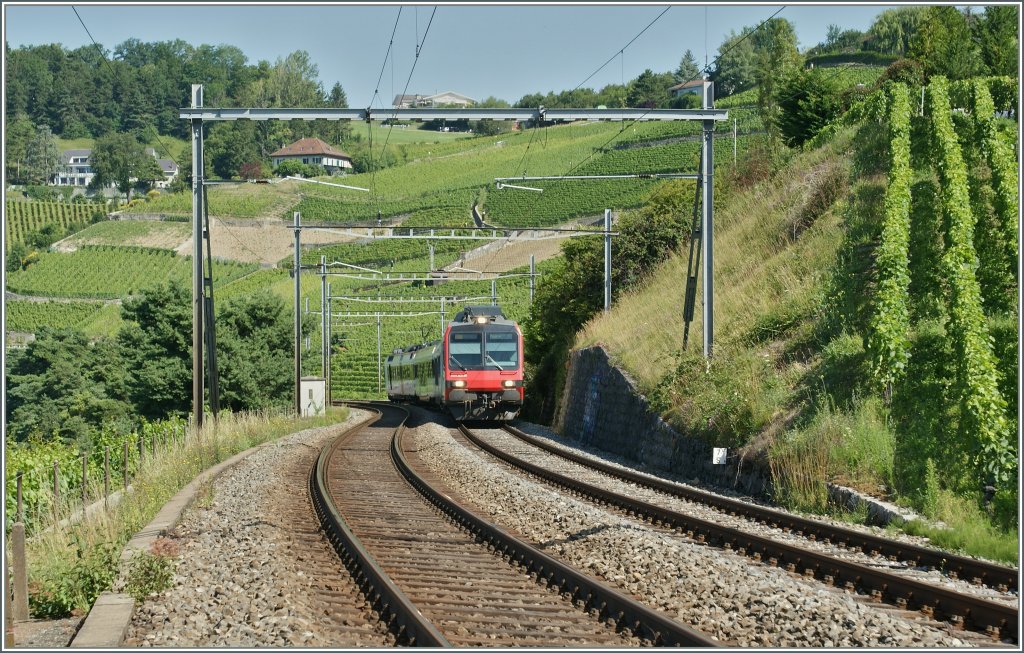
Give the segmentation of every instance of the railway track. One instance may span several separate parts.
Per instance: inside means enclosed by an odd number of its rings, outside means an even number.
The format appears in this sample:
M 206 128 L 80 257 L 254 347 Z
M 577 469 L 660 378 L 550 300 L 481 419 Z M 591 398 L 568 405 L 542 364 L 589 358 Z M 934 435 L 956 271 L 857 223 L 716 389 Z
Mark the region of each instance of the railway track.
M 514 429 L 476 431 L 459 427 L 466 440 L 510 465 L 592 501 L 611 506 L 652 523 L 680 531 L 695 540 L 735 551 L 770 564 L 893 604 L 899 608 L 919 610 L 927 616 L 948 621 L 955 627 L 985 632 L 991 639 L 1017 644 L 1018 615 L 1015 605 L 956 591 L 885 570 L 863 560 L 873 554 L 876 561 L 888 564 L 899 558 L 918 568 L 932 562 L 951 574 L 966 573 L 972 578 L 997 584 L 1000 591 L 1016 586 L 1016 570 L 953 555 L 937 556 L 935 551 L 831 526 L 703 492 L 595 461 Z M 785 537 L 772 538 L 722 524 L 740 517 L 773 526 Z M 680 499 L 712 505 L 722 517 L 713 519 L 696 517 L 679 510 Z M 829 541 L 845 551 L 867 549 L 857 562 L 821 550 Z M 608 478 L 619 484 L 615 491 L 609 489 Z M 562 462 L 552 462 L 555 455 Z
M 613 646 L 664 645 L 715 646 L 715 641 L 561 563 L 456 504 L 432 476 L 417 464 L 415 452 L 402 439 L 407 412 L 393 405 L 360 405 L 378 413 L 377 420 L 349 432 L 323 450 L 309 483 L 331 539 L 401 643 L 432 646 Z

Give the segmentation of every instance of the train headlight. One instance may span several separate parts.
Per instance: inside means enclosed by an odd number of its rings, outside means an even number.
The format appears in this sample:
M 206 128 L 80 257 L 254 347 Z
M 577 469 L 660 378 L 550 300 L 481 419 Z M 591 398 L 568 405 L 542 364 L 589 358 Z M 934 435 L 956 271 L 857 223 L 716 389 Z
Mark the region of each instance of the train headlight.
M 456 380 L 452 382 L 452 386 L 456 388 L 462 388 L 466 387 L 466 381 L 464 380 Z
M 504 380 L 503 382 L 503 386 L 507 388 L 510 388 L 515 387 L 515 381 L 513 380 Z
M 486 317 L 477 317 L 475 321 L 479 324 L 484 324 L 488 322 L 488 318 Z

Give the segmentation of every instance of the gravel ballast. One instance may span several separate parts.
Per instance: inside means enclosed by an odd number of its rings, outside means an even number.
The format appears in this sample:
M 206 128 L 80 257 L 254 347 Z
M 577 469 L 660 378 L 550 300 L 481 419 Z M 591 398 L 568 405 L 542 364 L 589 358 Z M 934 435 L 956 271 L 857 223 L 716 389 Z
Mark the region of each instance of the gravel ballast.
M 209 492 L 201 492 L 172 535 L 181 546 L 172 587 L 137 606 L 127 633 L 126 646 L 217 647 L 293 646 L 312 647 L 392 646 L 393 641 L 352 588 L 349 576 L 328 542 L 319 533 L 301 475 L 327 442 L 368 415 L 353 408 L 346 423 L 298 432 L 261 448 L 214 480 Z
M 443 481 L 496 522 L 523 535 L 549 553 L 636 596 L 673 617 L 730 645 L 767 646 L 966 647 L 965 641 L 939 628 L 897 617 L 885 609 L 861 604 L 852 596 L 725 551 L 687 542 L 622 518 L 510 472 L 482 453 L 471 451 L 455 442 L 449 429 L 429 422 L 414 430 L 422 461 Z

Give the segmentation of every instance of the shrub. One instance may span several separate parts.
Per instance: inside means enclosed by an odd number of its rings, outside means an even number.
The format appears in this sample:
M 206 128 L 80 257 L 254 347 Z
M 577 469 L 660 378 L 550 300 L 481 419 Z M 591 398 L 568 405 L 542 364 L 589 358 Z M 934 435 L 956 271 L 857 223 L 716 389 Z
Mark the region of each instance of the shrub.
M 157 538 L 151 547 L 151 552 L 139 551 L 131 559 L 125 587 L 126 591 L 140 603 L 150 596 L 163 591 L 171 586 L 174 575 L 174 559 L 178 553 L 178 546 L 174 541 L 163 538 Z

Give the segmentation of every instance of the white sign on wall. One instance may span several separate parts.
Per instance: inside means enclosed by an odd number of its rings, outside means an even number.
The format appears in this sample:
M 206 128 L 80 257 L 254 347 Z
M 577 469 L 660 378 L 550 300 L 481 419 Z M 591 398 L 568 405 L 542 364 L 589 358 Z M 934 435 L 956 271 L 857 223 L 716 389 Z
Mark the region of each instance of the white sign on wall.
M 722 465 L 726 464 L 727 452 L 727 448 L 713 448 L 713 464 L 718 465 Z

